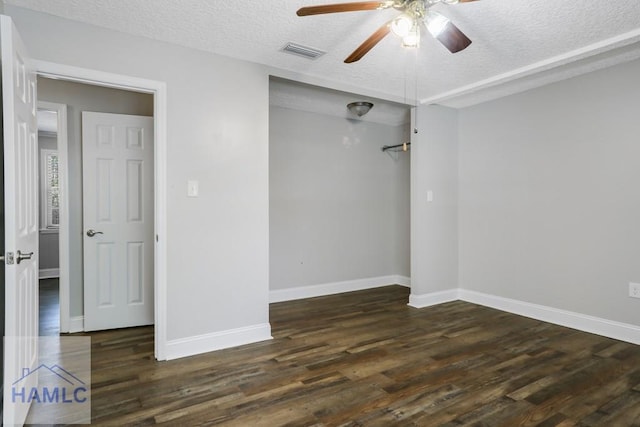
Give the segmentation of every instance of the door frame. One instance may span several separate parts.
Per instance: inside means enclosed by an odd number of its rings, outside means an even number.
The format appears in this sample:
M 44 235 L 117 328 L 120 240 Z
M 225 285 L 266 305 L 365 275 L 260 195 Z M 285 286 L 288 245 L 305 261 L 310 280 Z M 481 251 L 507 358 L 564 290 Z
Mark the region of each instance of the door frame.
M 70 297 L 69 288 L 69 273 L 70 269 L 69 242 L 69 209 L 68 164 L 67 104 L 57 103 L 37 100 L 37 108 L 56 111 L 57 115 L 57 130 L 56 139 L 58 155 L 58 165 L 60 173 L 59 181 L 60 193 L 61 191 L 58 235 L 59 239 L 59 296 L 60 328 L 61 332 L 71 332 L 69 301 Z
M 44 61 L 34 60 L 34 64 L 37 74 L 44 77 L 106 87 L 152 94 L 154 98 L 154 274 L 154 339 L 155 359 L 160 360 L 166 360 L 167 334 L 167 220 L 167 134 L 166 130 L 167 118 L 167 90 L 165 82 L 100 71 Z M 69 316 L 68 306 L 66 316 Z

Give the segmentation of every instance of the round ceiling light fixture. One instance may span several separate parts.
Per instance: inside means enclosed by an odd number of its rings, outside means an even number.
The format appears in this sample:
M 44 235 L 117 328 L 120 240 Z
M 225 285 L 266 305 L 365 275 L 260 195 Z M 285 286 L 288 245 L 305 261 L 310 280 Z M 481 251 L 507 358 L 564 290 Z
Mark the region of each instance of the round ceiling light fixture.
M 349 110 L 351 112 L 359 117 L 360 117 L 368 113 L 373 106 L 374 104 L 370 102 L 363 101 L 359 101 L 357 102 L 353 102 L 348 104 L 347 107 Z

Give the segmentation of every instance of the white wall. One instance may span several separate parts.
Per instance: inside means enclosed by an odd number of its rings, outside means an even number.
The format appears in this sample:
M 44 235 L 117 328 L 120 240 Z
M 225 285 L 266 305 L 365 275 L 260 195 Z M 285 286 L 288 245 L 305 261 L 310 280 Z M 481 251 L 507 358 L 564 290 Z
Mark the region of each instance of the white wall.
M 168 103 L 167 201 L 168 205 L 167 232 L 167 255 L 168 293 L 167 334 L 169 340 L 189 339 L 235 329 L 268 324 L 268 76 L 264 67 L 70 21 L 5 5 L 5 13 L 11 16 L 31 53 L 37 59 L 166 82 Z M 200 180 L 200 198 L 186 198 L 188 179 Z
M 460 287 L 476 291 L 640 326 L 640 300 L 627 297 L 629 281 L 640 282 L 640 93 L 640 60 L 462 110 L 459 117 L 460 143 Z
M 458 284 L 458 190 L 457 186 L 458 166 L 458 119 L 456 110 L 438 106 L 423 106 L 418 108 L 414 124 L 419 133 L 412 135 L 411 182 L 411 290 L 412 298 L 411 303 L 419 306 L 427 303 L 414 300 L 418 296 L 456 289 Z M 430 203 L 427 198 L 428 192 L 432 192 L 433 199 Z
M 77 83 L 38 77 L 38 100 L 59 103 L 67 105 L 67 128 L 69 203 L 69 261 L 70 266 L 69 277 L 70 317 L 83 316 L 83 238 L 84 232 L 82 214 L 82 146 L 81 117 L 82 111 L 86 111 L 149 116 L 153 116 L 153 95 Z M 40 257 L 47 257 L 46 251 L 51 247 L 40 247 Z
M 408 139 L 408 125 L 393 126 L 293 110 L 272 106 L 270 110 L 270 288 L 274 290 L 396 275 L 409 276 L 409 154 L 400 154 L 397 161 L 381 151 L 382 146 L 402 143 Z

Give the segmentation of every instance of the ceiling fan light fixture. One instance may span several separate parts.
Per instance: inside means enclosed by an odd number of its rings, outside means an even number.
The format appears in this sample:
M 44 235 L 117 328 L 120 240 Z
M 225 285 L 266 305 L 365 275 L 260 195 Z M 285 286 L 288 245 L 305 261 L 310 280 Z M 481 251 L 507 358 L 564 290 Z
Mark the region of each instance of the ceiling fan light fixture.
M 403 38 L 409 34 L 411 30 L 414 25 L 413 19 L 409 16 L 405 14 L 401 14 L 391 22 L 391 30 L 397 37 Z
M 425 25 L 427 29 L 432 35 L 432 36 L 437 38 L 437 36 L 441 34 L 448 24 L 449 24 L 450 20 L 437 12 L 429 10 L 426 14 L 424 20 Z
M 348 104 L 347 107 L 351 113 L 355 114 L 359 117 L 361 117 L 369 112 L 369 110 L 373 107 L 373 103 L 364 101 L 359 101 L 357 102 L 353 102 Z
M 362 1 L 303 7 L 296 12 L 298 16 L 303 16 L 393 8 L 401 14 L 386 22 L 375 31 L 343 61 L 348 64 L 359 61 L 390 33 L 396 34 L 402 41 L 402 47 L 415 48 L 419 47 L 421 35 L 421 26 L 425 25 L 429 33 L 451 53 L 456 53 L 467 48 L 473 42 L 447 18 L 436 12 L 431 11 L 432 6 L 436 6 L 440 3 L 447 5 L 474 2 L 478 0 L 380 0 L 376 1 Z
M 416 21 L 408 34 L 402 38 L 402 46 L 408 48 L 418 48 L 420 43 L 420 33 L 419 26 Z

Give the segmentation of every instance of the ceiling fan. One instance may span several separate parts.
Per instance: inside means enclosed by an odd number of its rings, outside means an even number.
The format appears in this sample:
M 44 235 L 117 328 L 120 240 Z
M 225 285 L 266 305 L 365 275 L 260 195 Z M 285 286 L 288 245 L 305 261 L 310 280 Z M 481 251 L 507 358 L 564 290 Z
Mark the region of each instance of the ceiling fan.
M 297 16 L 304 16 L 344 12 L 387 9 L 392 7 L 402 12 L 399 16 L 386 23 L 376 31 L 367 39 L 350 55 L 345 59 L 344 63 L 352 63 L 358 61 L 365 55 L 391 31 L 401 38 L 403 47 L 418 47 L 420 42 L 420 31 L 423 25 L 431 35 L 439 41 L 452 53 L 460 52 L 471 44 L 471 40 L 448 19 L 443 15 L 429 8 L 438 3 L 452 4 L 472 2 L 478 0 L 387 0 L 385 1 L 369 1 L 333 4 L 303 7 L 297 11 Z

